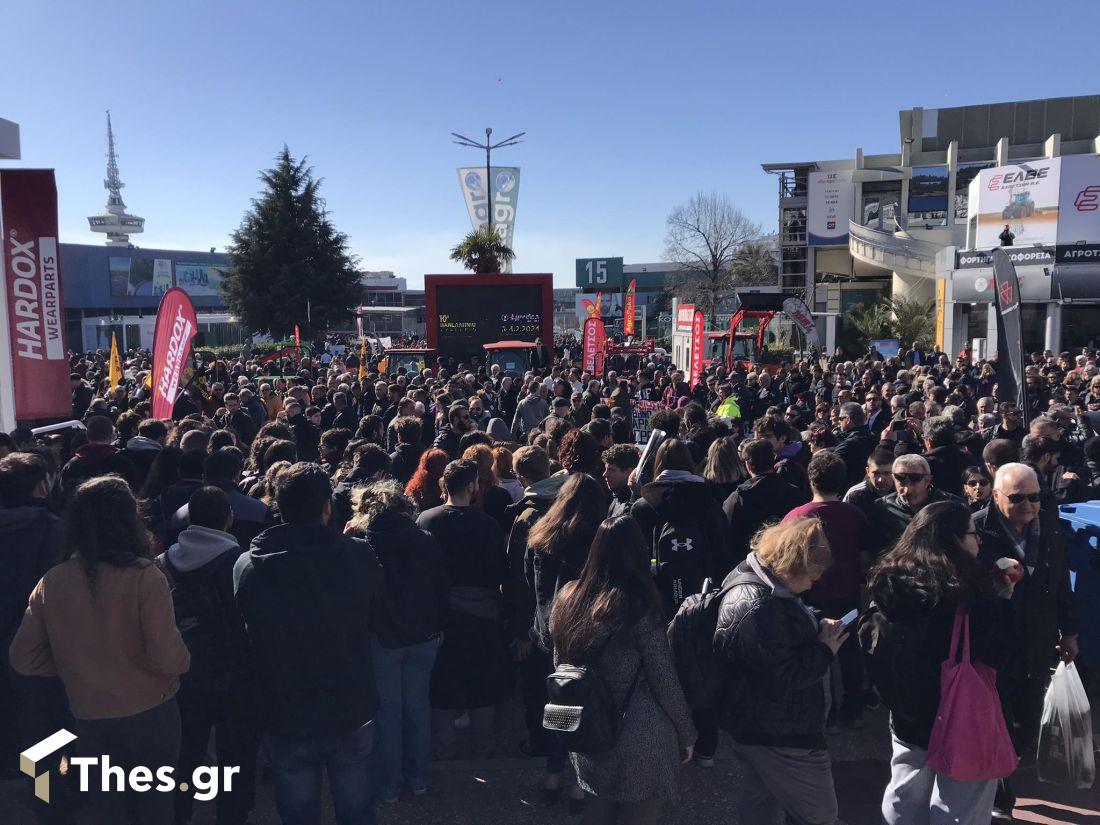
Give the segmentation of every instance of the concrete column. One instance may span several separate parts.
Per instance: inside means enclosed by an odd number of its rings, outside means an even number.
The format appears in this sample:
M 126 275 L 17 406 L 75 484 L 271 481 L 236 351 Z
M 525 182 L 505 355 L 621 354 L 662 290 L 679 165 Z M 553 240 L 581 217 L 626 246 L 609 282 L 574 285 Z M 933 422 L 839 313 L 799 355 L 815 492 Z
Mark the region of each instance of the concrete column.
M 947 221 L 946 225 L 947 229 L 952 230 L 954 226 L 955 212 L 955 201 L 954 197 L 956 182 L 956 174 L 958 163 L 958 141 L 951 141 L 948 146 L 947 153 L 947 162 L 949 179 L 948 184 L 947 213 Z
M 837 320 L 838 316 L 834 314 L 825 315 L 826 321 L 825 345 L 823 355 L 831 356 L 836 347 L 837 331 Z
M 1054 133 L 1044 142 L 1044 156 L 1051 159 L 1061 155 L 1061 138 L 1059 133 Z
M 1002 137 L 997 142 L 995 146 L 995 161 L 997 166 L 1003 166 L 1008 164 L 1008 158 L 1009 142 L 1007 137 Z
M 916 276 L 907 276 L 894 272 L 892 278 L 891 293 L 893 298 L 906 298 L 911 300 L 930 301 L 935 299 L 935 279 Z
M 1044 341 L 1044 347 L 1057 355 L 1061 351 L 1062 329 L 1062 304 L 1055 302 L 1050 302 L 1047 306 Z

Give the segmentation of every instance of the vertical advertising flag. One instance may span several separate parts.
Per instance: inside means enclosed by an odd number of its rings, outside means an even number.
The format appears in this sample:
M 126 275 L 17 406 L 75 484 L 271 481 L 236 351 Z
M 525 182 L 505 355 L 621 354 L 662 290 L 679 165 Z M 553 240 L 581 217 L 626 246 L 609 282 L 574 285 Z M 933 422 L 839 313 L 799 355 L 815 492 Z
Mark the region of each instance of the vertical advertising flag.
M 783 311 L 799 328 L 805 337 L 807 346 L 816 346 L 818 342 L 818 336 L 815 322 L 809 307 L 799 298 L 791 296 L 783 301 Z
M 1023 364 L 1023 353 L 1020 312 L 1019 282 L 1015 268 L 1004 249 L 998 247 L 992 251 L 998 332 L 997 374 L 998 378 L 998 399 L 1002 401 L 1014 401 L 1024 411 L 1025 417 L 1031 415 L 1027 407 L 1026 382 Z
M 112 389 L 117 386 L 122 378 L 123 373 L 121 363 L 117 342 L 116 334 L 112 331 L 109 367 L 109 385 Z
M 623 331 L 625 335 L 632 336 L 635 334 L 636 292 L 637 278 L 631 280 L 627 288 L 623 312 Z
M 299 325 L 295 324 L 294 328 L 295 346 L 299 348 L 301 347 L 301 339 Z
M 367 343 L 365 338 L 363 338 L 361 344 L 359 356 L 359 364 L 358 377 L 361 382 L 367 377 L 368 372 L 367 361 Z
M 696 310 L 693 317 L 692 328 L 690 366 L 690 386 L 693 390 L 702 377 L 703 363 L 705 320 L 702 311 Z
M 512 247 L 521 170 L 517 167 L 491 167 L 493 204 L 493 229 L 505 244 Z M 467 206 L 472 228 L 477 229 L 486 225 L 488 213 L 488 188 L 486 184 L 485 168 L 470 167 L 457 169 L 461 189 Z M 510 272 L 510 264 L 504 268 Z
M 182 288 L 174 287 L 166 292 L 158 308 L 154 333 L 152 378 L 153 382 L 153 398 L 152 417 L 158 419 L 171 419 L 173 406 L 177 398 L 180 379 L 190 353 L 191 341 L 197 330 L 197 321 L 194 307 L 187 293 Z
M 582 347 L 583 357 L 582 370 L 595 375 L 602 373 L 604 357 L 604 345 L 606 338 L 603 321 L 596 317 L 592 317 L 585 321 Z
M 57 193 L 53 170 L 0 170 L 0 242 L 3 246 L 0 263 L 4 286 L 0 300 L 0 309 L 7 314 L 8 336 L 0 347 L 0 413 L 6 423 L 21 419 L 69 417 L 72 407 L 68 356 L 64 341 L 64 312 L 57 235 Z

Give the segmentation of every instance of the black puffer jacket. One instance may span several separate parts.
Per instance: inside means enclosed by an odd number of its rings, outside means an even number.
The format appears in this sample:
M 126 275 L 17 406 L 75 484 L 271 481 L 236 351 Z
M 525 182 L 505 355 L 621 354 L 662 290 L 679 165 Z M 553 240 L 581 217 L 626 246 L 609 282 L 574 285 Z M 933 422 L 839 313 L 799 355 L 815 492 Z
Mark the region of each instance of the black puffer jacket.
M 856 484 L 865 476 L 866 462 L 878 442 L 866 426 L 859 426 L 841 434 L 838 438 L 838 444 L 831 450 L 844 461 L 847 472 L 847 482 L 849 486 Z
M 767 523 L 780 521 L 788 512 L 806 502 L 802 494 L 773 471 L 750 479 L 740 484 L 734 493 L 729 496 L 722 507 L 730 529 L 730 551 L 733 564 L 743 562 L 750 550 L 750 542 L 759 529 Z
M 818 622 L 811 612 L 761 565 L 753 553 L 729 575 L 756 572 L 757 582 L 737 584 L 725 595 L 720 604 L 714 642 L 716 652 L 730 665 L 732 681 L 720 723 L 740 744 L 824 749 L 826 709 L 823 680 L 834 658 L 829 647 L 817 640 Z
M 891 713 L 891 727 L 900 740 L 926 750 L 940 700 L 941 665 L 948 656 L 957 603 L 957 598 L 937 603 L 918 582 L 894 577 L 872 588 L 872 609 L 860 620 L 859 641 L 865 653 L 870 678 Z M 970 611 L 971 660 L 983 663 L 1002 671 L 1012 657 L 1011 613 L 1008 601 L 991 597 L 975 602 Z

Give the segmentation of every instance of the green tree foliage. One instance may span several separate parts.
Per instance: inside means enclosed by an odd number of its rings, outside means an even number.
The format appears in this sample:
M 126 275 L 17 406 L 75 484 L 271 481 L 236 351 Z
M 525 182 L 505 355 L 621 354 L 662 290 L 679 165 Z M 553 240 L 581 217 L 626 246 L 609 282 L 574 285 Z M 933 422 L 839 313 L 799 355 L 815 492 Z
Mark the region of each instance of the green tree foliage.
M 305 159 L 296 160 L 285 145 L 273 168 L 260 173 L 264 188 L 245 214 L 229 248 L 230 265 L 221 282 L 226 303 L 248 329 L 269 333 L 276 338 L 292 334 L 295 324 L 300 325 L 303 337 L 348 323 L 363 294 L 354 256 L 349 253 L 347 235 L 336 230 L 318 194 L 319 183 Z
M 935 332 L 935 301 L 926 302 L 904 298 L 892 299 L 883 297 L 873 303 L 859 305 L 849 312 L 846 319 L 846 324 L 857 333 L 859 347 L 866 347 L 868 340 L 878 338 L 898 338 L 903 347 L 910 347 L 916 342 L 927 344 L 933 340 Z
M 466 235 L 451 251 L 450 259 L 461 264 L 468 270 L 477 274 L 498 273 L 515 258 L 515 253 L 497 234 L 486 226 L 482 226 Z

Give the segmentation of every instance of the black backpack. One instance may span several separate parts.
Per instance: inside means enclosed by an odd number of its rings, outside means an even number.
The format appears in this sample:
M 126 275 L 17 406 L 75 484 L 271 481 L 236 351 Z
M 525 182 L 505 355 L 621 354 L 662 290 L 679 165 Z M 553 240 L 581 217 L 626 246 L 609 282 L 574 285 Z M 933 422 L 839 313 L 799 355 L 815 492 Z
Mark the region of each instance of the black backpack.
M 638 667 L 621 707 L 617 706 L 605 681 L 590 665 L 577 665 L 562 663 L 547 678 L 548 701 L 544 710 L 543 727 L 558 734 L 568 751 L 585 754 L 602 754 L 612 749 L 618 740 L 623 721 L 641 672 L 642 664 Z M 596 660 L 606 647 L 606 642 L 592 658 Z
M 668 602 L 666 609 L 671 608 L 671 612 L 676 611 L 685 598 L 696 592 L 705 577 L 704 554 L 705 550 L 704 537 L 696 521 L 668 521 L 654 528 L 651 549 L 651 568 L 658 590 Z M 699 484 L 700 494 L 709 494 Z
M 747 583 L 761 583 L 760 578 L 753 572 L 741 572 L 718 588 L 709 588 L 709 579 L 705 582 L 703 591 L 689 596 L 683 601 L 669 625 L 667 633 L 673 660 L 687 703 L 692 710 L 712 709 L 718 707 L 725 691 L 729 675 L 728 666 L 714 650 L 714 639 L 720 605 L 726 594 L 735 586 Z

